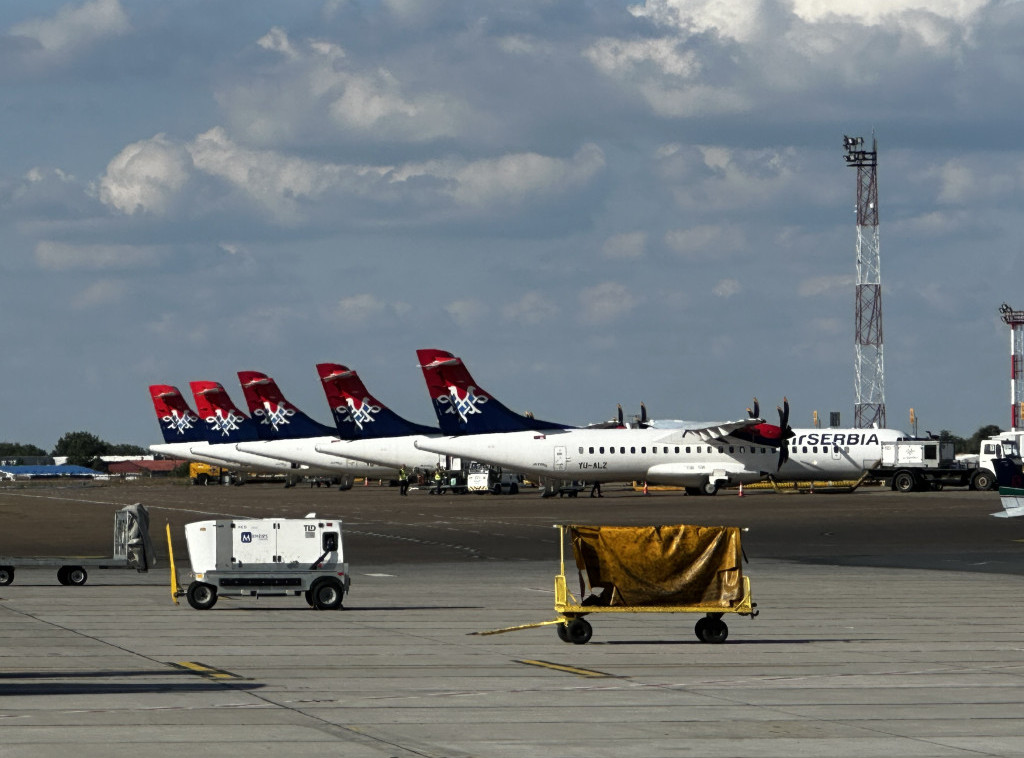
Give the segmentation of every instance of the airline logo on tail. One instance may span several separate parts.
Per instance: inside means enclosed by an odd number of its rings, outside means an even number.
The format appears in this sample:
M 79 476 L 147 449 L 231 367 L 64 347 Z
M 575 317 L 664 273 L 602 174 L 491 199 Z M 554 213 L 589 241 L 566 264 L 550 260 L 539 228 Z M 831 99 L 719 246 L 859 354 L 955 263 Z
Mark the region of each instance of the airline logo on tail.
M 253 415 L 259 418 L 261 424 L 271 426 L 274 431 L 280 431 L 281 427 L 290 424 L 289 417 L 296 415 L 294 410 L 282 404 L 275 405 L 268 401 L 264 401 L 263 408 L 259 408 L 253 409 Z
M 363 424 L 373 423 L 375 420 L 374 415 L 379 414 L 382 406 L 373 404 L 368 396 L 361 401 L 357 401 L 355 397 L 347 396 L 345 398 L 346 405 L 337 407 L 333 410 L 346 422 L 350 422 L 355 424 L 359 430 L 363 430 Z
M 486 403 L 489 398 L 485 395 L 476 395 L 476 386 L 470 385 L 466 388 L 465 396 L 460 397 L 458 388 L 454 385 L 448 385 L 449 396 L 437 396 L 436 401 L 439 406 L 447 406 L 442 411 L 447 414 L 458 414 L 463 422 L 468 421 L 468 416 L 482 413 L 480 406 Z
M 190 411 L 182 412 L 171 408 L 168 415 L 162 416 L 160 420 L 164 424 L 167 431 L 175 431 L 180 435 L 184 435 L 186 431 L 194 428 L 195 422 L 199 421 L 199 417 Z
M 207 416 L 204 420 L 209 426 L 211 432 L 218 432 L 223 436 L 228 436 L 230 433 L 239 429 L 239 425 L 245 418 L 234 409 L 229 409 L 215 408 L 213 415 Z

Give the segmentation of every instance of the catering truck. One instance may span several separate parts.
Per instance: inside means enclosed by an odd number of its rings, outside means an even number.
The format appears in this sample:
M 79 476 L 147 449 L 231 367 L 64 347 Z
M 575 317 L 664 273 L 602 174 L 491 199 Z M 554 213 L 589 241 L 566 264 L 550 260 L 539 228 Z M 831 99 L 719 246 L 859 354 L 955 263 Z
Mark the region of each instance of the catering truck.
M 199 610 L 212 609 L 219 596 L 253 597 L 268 596 L 304 596 L 308 604 L 316 609 L 329 610 L 341 608 L 350 584 L 348 565 L 343 558 L 341 521 L 333 518 L 325 519 L 309 514 L 306 518 L 224 519 L 195 522 L 184 525 L 193 578 L 185 591 L 179 589 L 168 527 L 169 553 L 171 557 L 171 590 L 174 600 L 184 594 L 192 607 Z

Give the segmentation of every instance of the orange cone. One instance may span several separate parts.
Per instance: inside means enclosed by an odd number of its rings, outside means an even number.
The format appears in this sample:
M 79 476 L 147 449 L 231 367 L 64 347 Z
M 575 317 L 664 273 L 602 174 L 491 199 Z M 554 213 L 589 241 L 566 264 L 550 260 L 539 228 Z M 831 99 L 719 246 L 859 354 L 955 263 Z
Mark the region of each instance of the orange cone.
M 643 493 L 646 497 L 649 493 L 648 492 L 648 485 L 645 479 L 643 487 Z
M 743 485 L 741 482 L 739 486 L 738 496 L 740 497 L 744 497 Z

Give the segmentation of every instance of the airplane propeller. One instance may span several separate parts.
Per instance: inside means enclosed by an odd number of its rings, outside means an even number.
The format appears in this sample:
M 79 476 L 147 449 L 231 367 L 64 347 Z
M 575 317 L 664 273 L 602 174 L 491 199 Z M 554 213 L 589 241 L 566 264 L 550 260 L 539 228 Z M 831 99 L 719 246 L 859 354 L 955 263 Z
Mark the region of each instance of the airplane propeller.
M 750 418 L 758 418 L 760 415 L 759 404 L 758 400 L 755 396 L 753 399 L 754 402 L 753 409 L 747 407 L 747 411 Z
M 623 410 L 621 404 L 617 404 L 617 423 L 620 428 L 624 426 L 624 421 Z
M 640 405 L 640 409 L 639 428 L 649 428 L 647 410 L 645 405 L 642 401 Z
M 778 467 L 780 469 L 789 460 L 788 440 L 795 435 L 793 429 L 789 425 L 789 415 L 790 411 L 788 399 L 784 397 L 783 407 L 777 407 L 780 419 L 780 447 Z

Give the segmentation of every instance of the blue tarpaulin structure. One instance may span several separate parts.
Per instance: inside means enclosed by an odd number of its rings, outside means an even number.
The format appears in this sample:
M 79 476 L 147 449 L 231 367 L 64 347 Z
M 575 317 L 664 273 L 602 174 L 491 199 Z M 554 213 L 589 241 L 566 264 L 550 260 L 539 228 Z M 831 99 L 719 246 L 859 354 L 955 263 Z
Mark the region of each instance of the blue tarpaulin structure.
M 12 477 L 20 478 L 65 477 L 88 478 L 103 475 L 101 472 L 82 466 L 64 464 L 66 465 L 10 465 L 0 466 L 0 473 Z

